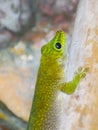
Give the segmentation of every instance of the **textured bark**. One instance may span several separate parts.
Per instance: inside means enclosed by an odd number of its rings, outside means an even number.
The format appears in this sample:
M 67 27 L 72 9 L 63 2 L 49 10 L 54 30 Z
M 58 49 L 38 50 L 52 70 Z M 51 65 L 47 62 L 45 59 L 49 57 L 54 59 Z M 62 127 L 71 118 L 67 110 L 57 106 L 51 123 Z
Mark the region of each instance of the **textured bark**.
M 81 0 L 79 4 L 75 25 L 72 38 L 72 43 L 70 44 L 70 48 L 69 52 L 67 68 L 68 72 L 67 73 L 67 80 L 69 80 L 72 78 L 73 74 L 77 69 L 80 66 L 85 66 L 89 67 L 89 71 L 85 79 L 82 80 L 78 87 L 76 91 L 72 96 L 66 95 L 65 99 L 65 103 L 64 114 L 65 112 L 64 119 L 64 125 L 62 126 L 62 130 L 98 130 L 98 53 L 97 55 L 98 51 L 98 0 Z

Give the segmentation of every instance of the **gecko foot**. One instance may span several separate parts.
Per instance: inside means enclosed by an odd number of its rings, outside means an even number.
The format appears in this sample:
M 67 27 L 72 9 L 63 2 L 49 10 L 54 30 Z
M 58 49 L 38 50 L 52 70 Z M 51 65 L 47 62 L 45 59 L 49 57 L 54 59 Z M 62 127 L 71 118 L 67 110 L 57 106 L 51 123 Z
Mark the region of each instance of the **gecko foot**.
M 89 68 L 87 67 L 85 68 L 79 67 L 77 73 L 76 71 L 75 75 L 80 77 L 80 79 L 81 79 L 85 78 L 87 71 L 88 73 Z

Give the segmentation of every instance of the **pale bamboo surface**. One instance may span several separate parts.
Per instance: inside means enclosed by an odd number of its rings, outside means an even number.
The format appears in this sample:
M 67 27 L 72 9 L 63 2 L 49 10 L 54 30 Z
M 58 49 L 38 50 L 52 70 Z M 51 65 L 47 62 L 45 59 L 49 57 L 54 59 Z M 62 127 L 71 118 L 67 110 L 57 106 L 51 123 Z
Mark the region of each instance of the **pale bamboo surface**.
M 86 77 L 81 82 L 78 87 L 76 91 L 73 95 L 69 96 L 66 95 L 64 103 L 65 106 L 64 111 L 63 121 L 64 121 L 63 125 L 62 130 L 98 130 L 98 0 L 80 0 L 75 23 L 74 29 L 72 37 L 72 41 L 70 47 L 68 56 L 67 71 L 67 80 L 69 80 L 72 78 L 73 74 L 77 69 L 80 65 L 81 66 L 89 67 L 89 72 L 88 72 Z

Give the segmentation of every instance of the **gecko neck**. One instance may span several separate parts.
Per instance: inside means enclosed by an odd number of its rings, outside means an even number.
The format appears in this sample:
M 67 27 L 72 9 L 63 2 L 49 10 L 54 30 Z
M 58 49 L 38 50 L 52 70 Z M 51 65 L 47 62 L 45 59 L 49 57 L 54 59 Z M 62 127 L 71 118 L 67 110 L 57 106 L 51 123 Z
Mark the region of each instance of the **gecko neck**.
M 65 62 L 64 58 L 60 59 L 52 59 L 49 57 L 50 58 L 45 57 L 47 58 L 44 57 L 44 59 L 42 56 L 39 69 L 38 74 L 39 75 L 40 75 L 44 78 L 48 80 L 51 80 L 49 79 L 53 80 L 54 83 L 55 80 L 59 80 L 63 79 L 64 75 L 65 75 L 64 72 L 65 66 Z

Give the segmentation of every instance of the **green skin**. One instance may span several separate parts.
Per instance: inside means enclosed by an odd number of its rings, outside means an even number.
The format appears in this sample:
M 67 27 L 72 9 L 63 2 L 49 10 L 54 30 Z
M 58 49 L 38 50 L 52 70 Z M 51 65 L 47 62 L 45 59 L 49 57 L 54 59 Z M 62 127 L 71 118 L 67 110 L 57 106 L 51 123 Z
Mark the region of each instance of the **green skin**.
M 39 69 L 38 74 L 33 101 L 31 112 L 30 116 L 27 130 L 59 130 L 60 128 L 60 118 L 61 110 L 60 105 L 58 101 L 58 93 L 61 91 L 67 94 L 71 94 L 74 93 L 75 90 L 79 83 L 81 79 L 85 77 L 87 69 L 85 68 L 86 69 L 79 68 L 77 73 L 75 73 L 75 74 L 72 81 L 68 82 L 65 82 L 65 75 L 64 70 L 66 58 L 66 54 L 65 52 L 66 46 L 65 42 L 66 38 L 65 34 L 62 30 L 58 30 L 60 31 L 57 31 L 55 37 L 48 43 L 42 47 L 41 51 L 42 55 Z

